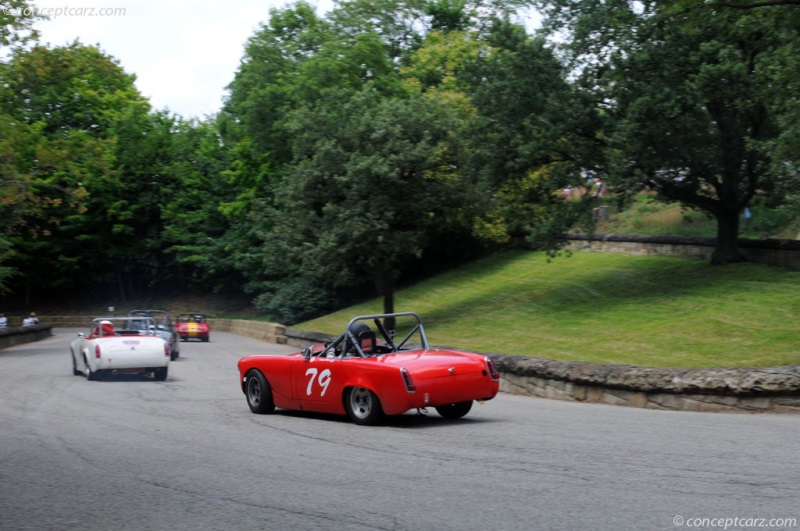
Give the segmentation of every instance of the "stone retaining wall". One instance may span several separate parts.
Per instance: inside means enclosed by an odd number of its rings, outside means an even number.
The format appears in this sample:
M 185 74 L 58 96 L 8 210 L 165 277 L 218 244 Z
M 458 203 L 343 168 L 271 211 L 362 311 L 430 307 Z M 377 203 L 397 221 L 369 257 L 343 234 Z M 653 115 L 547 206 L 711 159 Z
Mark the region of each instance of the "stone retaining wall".
M 637 255 L 659 255 L 688 257 L 709 260 L 714 250 L 715 238 L 694 238 L 675 236 L 651 236 L 616 234 L 597 234 L 577 233 L 565 235 L 570 242 L 566 248 L 571 250 L 592 252 Z M 793 269 L 800 269 L 800 240 L 783 240 L 771 239 L 761 240 L 739 239 L 739 249 L 749 261 Z
M 580 362 L 561 362 L 520 356 L 493 354 L 492 358 L 502 375 L 501 390 L 508 393 L 564 400 L 602 403 L 646 408 L 694 411 L 747 411 L 800 412 L 800 365 L 764 368 L 719 368 L 697 369 L 652 368 L 623 365 L 605 365 Z
M 25 327 L 13 327 L 0 329 L 0 349 L 24 343 L 42 340 L 52 336 L 52 326 L 45 324 L 39 324 Z
M 93 320 L 98 317 L 103 317 L 98 315 L 72 315 L 70 316 L 39 316 L 40 322 L 48 324 L 55 328 L 84 328 L 89 329 Z
M 295 346 L 301 349 L 316 343 L 323 343 L 333 341 L 337 336 L 315 332 L 304 331 L 296 329 L 286 328 L 285 332 L 287 339 L 287 344 L 290 345 Z
M 287 344 L 287 337 L 285 333 L 285 326 L 278 324 L 259 321 L 254 321 L 238 319 L 209 319 L 209 324 L 212 336 L 214 331 L 228 332 L 277 344 Z

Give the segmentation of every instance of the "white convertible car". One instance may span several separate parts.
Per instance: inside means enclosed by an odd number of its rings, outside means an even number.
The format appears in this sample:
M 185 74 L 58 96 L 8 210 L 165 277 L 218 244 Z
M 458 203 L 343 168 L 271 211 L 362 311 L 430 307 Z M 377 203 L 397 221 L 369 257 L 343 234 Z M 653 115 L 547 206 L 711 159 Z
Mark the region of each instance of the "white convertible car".
M 89 380 L 94 380 L 101 374 L 139 374 L 152 373 L 155 380 L 162 381 L 167 378 L 169 362 L 171 358 L 169 344 L 157 335 L 156 323 L 152 317 L 110 317 L 93 319 L 89 333 L 78 333 L 78 337 L 70 343 L 70 348 L 74 375 L 84 375 Z

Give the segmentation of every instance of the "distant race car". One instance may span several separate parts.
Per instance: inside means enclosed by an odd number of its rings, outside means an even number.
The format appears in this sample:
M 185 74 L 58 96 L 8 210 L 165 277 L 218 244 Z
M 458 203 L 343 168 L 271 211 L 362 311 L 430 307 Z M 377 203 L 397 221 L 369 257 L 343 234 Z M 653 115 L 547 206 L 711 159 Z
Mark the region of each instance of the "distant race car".
M 435 408 L 441 416 L 450 419 L 461 418 L 470 411 L 475 400 L 483 401 L 494 398 L 498 392 L 500 376 L 489 356 L 447 349 L 430 349 L 420 316 L 411 312 L 391 314 L 369 315 L 354 317 L 339 337 L 330 343 L 313 345 L 300 352 L 286 356 L 264 355 L 247 356 L 239 360 L 240 384 L 251 412 L 260 414 L 271 413 L 276 408 L 348 415 L 355 424 L 366 425 L 376 424 L 384 415 L 398 415 L 413 409 Z
M 141 316 L 154 318 L 157 334 L 165 340 L 170 345 L 170 355 L 172 360 L 176 360 L 179 356 L 180 352 L 180 345 L 179 340 L 169 313 L 163 310 L 156 310 L 150 309 L 148 310 L 133 310 L 128 313 L 128 316 L 132 317 Z
M 73 374 L 85 376 L 89 380 L 95 380 L 100 374 L 141 374 L 152 373 L 155 380 L 162 381 L 167 378 L 170 359 L 169 345 L 157 334 L 155 321 L 150 317 L 105 317 L 92 320 L 89 333 L 78 333 L 78 337 L 70 343 Z
M 174 327 L 175 331 L 178 335 L 181 341 L 186 341 L 189 339 L 199 339 L 204 342 L 208 342 L 210 338 L 210 328 L 205 314 L 197 313 L 183 313 L 177 315 Z

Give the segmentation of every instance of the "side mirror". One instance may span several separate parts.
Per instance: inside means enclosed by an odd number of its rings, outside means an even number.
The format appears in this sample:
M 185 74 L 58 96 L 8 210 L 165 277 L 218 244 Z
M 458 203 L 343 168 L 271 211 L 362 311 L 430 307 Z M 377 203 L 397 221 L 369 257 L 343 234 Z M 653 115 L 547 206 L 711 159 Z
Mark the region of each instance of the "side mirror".
M 77 337 L 83 337 L 86 335 L 82 332 L 78 332 L 77 335 Z
M 306 360 L 310 359 L 311 355 L 311 348 L 309 347 L 307 347 L 302 350 L 303 355 Z

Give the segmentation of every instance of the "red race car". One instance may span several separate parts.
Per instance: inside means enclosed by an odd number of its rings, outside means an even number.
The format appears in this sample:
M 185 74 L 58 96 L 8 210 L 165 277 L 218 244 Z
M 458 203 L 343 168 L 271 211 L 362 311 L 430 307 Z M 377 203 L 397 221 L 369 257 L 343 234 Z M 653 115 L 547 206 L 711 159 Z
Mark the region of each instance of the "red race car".
M 241 358 L 238 363 L 241 387 L 252 412 L 260 414 L 270 413 L 279 408 L 348 415 L 357 425 L 374 425 L 385 415 L 399 415 L 410 410 L 434 407 L 442 417 L 453 419 L 462 417 L 469 412 L 475 400 L 483 401 L 494 398 L 498 392 L 500 376 L 489 356 L 455 350 L 430 348 L 420 317 L 412 312 L 359 316 L 349 322 L 344 333 L 330 343 L 312 345 L 301 352 L 285 356 L 257 355 Z
M 208 342 L 210 338 L 210 330 L 206 315 L 198 313 L 182 313 L 177 315 L 174 329 L 182 341 L 186 341 L 189 339 L 199 339 L 204 342 Z

